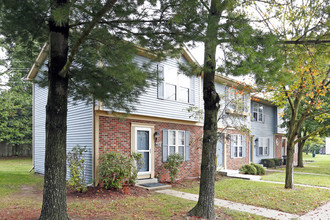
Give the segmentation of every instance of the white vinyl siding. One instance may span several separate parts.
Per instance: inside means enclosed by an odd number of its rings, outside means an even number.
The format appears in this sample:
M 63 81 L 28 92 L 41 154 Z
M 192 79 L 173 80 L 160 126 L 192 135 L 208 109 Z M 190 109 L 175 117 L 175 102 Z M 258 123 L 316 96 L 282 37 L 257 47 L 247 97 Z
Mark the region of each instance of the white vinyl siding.
M 150 81 L 150 85 L 143 94 L 142 93 L 138 99 L 138 102 L 133 105 L 135 109 L 131 111 L 131 114 L 141 115 L 146 116 L 157 117 L 169 119 L 174 119 L 197 122 L 200 118 L 191 117 L 191 113 L 187 111 L 192 105 L 199 109 L 201 101 L 200 90 L 200 79 L 197 77 L 192 77 L 190 81 L 191 85 L 190 84 L 189 96 L 190 98 L 189 103 L 185 102 L 176 101 L 165 99 L 164 94 L 164 82 L 163 78 L 166 77 L 165 72 L 165 66 L 169 66 L 178 69 L 178 60 L 174 58 L 170 58 L 163 61 L 159 63 L 151 63 L 150 68 L 158 71 L 158 80 Z M 140 56 L 135 56 L 135 62 L 141 66 L 150 61 L 148 58 Z M 188 62 L 182 58 L 182 62 Z M 104 110 L 108 110 L 106 106 L 104 106 Z
M 68 108 L 67 127 L 67 152 L 71 151 L 73 147 L 78 145 L 88 147 L 86 148 L 87 152 L 84 155 L 85 162 L 86 168 L 85 166 L 86 182 L 88 183 L 92 182 L 92 173 L 93 169 L 92 164 L 92 120 L 93 122 L 92 113 L 93 109 L 92 105 L 87 105 L 82 101 L 74 102 L 69 98 Z M 46 139 L 45 130 L 46 106 L 47 99 L 48 89 L 39 87 L 38 85 L 34 84 L 34 95 L 33 99 L 35 116 L 34 114 L 34 141 L 33 145 L 34 149 L 34 160 L 35 172 L 39 173 L 44 174 L 45 146 Z M 67 179 L 69 176 L 69 172 L 67 172 Z

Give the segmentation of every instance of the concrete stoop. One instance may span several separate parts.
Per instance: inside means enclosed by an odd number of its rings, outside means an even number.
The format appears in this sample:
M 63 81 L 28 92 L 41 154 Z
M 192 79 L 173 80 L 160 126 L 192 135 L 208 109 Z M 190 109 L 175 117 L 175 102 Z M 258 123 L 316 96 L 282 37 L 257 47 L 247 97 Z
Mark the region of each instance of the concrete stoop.
M 221 175 L 233 178 L 237 178 L 241 179 L 252 180 L 256 181 L 257 180 L 261 180 L 261 176 L 256 175 L 240 174 L 239 175 L 239 170 L 221 170 L 219 171 L 218 171 Z
M 137 180 L 137 182 L 136 186 L 138 186 L 145 189 L 152 191 L 156 190 L 160 190 L 167 189 L 171 188 L 171 185 L 161 184 L 163 183 L 158 183 L 158 180 L 155 178 L 150 178 L 146 179 L 141 179 Z

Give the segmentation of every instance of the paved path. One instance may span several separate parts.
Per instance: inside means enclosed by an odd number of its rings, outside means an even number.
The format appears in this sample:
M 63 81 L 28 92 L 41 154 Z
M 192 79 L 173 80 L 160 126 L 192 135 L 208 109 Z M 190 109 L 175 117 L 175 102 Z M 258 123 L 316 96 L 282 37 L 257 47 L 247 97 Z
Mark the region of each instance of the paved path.
M 262 216 L 269 218 L 284 220 L 288 219 L 297 218 L 300 216 L 298 215 L 286 213 L 280 211 L 264 208 L 243 204 L 219 199 L 215 199 L 215 205 L 217 206 L 224 207 L 235 210 L 245 212 Z M 178 197 L 194 201 L 198 201 L 198 195 L 194 194 L 186 193 L 178 191 L 166 189 L 166 190 L 155 191 L 158 193 L 160 193 Z M 327 218 L 322 218 L 325 219 Z
M 298 186 L 309 187 L 314 188 L 325 189 L 330 190 L 330 188 L 328 187 L 324 187 L 320 186 L 310 185 L 300 184 L 294 183 L 294 186 Z M 250 180 L 252 181 L 265 182 L 269 183 L 282 184 L 284 185 L 284 182 L 279 182 L 264 180 Z
M 322 206 L 321 206 L 314 210 L 304 215 L 299 217 L 298 219 L 301 220 L 330 220 L 330 202 L 329 202 Z
M 298 172 L 294 171 L 294 174 L 304 174 L 315 175 L 326 176 L 330 176 L 330 174 L 313 173 L 302 172 Z M 270 169 L 268 167 L 266 171 L 274 172 L 278 172 L 285 173 L 286 171 L 284 170 L 280 170 Z

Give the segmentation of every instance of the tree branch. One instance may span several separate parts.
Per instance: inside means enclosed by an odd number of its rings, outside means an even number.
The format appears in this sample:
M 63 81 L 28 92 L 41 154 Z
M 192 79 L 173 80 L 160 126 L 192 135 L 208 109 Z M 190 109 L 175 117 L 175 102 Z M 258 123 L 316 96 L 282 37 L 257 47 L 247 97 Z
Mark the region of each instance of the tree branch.
M 117 1 L 118 0 L 108 0 L 103 7 L 96 15 L 85 30 L 83 32 L 80 37 L 77 41 L 73 46 L 68 59 L 65 65 L 60 72 L 59 75 L 64 78 L 66 75 L 74 59 L 74 57 L 78 50 L 80 46 L 85 40 L 91 32 L 92 30 L 98 23 L 101 19 L 114 5 Z
M 299 141 L 303 141 L 306 140 L 312 136 L 314 136 L 321 132 L 322 131 L 328 129 L 330 129 L 330 126 L 325 126 L 327 127 L 320 128 L 317 130 L 313 132 L 306 136 L 299 138 L 294 141 L 295 144 L 299 142 Z

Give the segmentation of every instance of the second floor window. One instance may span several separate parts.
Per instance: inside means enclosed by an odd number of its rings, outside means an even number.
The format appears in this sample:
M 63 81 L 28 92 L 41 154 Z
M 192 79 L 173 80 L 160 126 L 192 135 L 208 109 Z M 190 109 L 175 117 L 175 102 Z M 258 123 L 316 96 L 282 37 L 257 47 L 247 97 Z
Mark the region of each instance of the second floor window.
M 226 98 L 227 108 L 238 112 L 247 112 L 248 110 L 247 100 L 244 93 L 243 92 L 231 87 L 226 87 Z
M 183 74 L 179 74 L 177 68 L 166 66 L 165 69 L 164 84 L 165 82 L 164 97 L 164 98 L 170 100 L 174 100 L 187 103 L 189 102 L 189 91 L 191 84 L 191 79 L 187 76 Z
M 158 76 L 159 82 L 158 80 L 157 97 L 163 99 L 176 101 L 184 103 L 195 104 L 195 93 L 194 86 L 195 88 L 194 81 L 195 83 L 194 77 L 189 77 L 185 75 L 178 72 L 178 68 L 173 67 L 165 65 L 158 65 Z
M 262 104 L 258 103 L 253 103 L 253 114 L 252 116 L 254 121 L 263 122 L 264 120 L 264 108 Z

